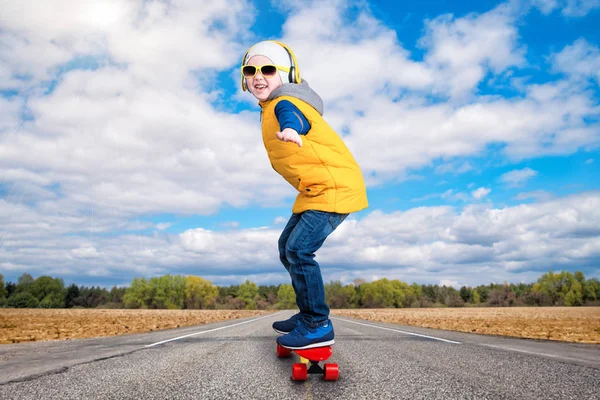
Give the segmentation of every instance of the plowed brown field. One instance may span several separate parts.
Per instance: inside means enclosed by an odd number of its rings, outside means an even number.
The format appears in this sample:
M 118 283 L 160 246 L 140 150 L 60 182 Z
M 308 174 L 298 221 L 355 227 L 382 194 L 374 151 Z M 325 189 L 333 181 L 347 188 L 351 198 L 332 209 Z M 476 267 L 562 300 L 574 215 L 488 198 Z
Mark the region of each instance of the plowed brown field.
M 205 324 L 226 320 L 263 315 L 270 311 L 240 310 L 125 310 L 103 309 L 0 309 L 0 344 L 26 342 L 46 340 L 59 340 L 79 338 L 87 338 L 146 332 L 194 325 Z
M 538 339 L 600 344 L 600 307 L 568 308 L 461 308 L 429 309 L 384 309 L 332 310 L 332 314 L 373 321 L 475 333 Z M 210 323 L 226 320 L 263 315 L 270 311 L 240 310 L 127 310 L 92 309 L 0 309 L 0 344 L 50 340 L 59 340 L 96 337 L 145 332 Z
M 369 309 L 347 310 L 332 310 L 332 314 L 342 316 L 380 322 L 456 331 L 524 338 L 553 340 L 571 342 L 600 344 L 600 307 L 552 307 L 530 308 L 520 307 L 518 308 L 454 308 L 432 309 Z

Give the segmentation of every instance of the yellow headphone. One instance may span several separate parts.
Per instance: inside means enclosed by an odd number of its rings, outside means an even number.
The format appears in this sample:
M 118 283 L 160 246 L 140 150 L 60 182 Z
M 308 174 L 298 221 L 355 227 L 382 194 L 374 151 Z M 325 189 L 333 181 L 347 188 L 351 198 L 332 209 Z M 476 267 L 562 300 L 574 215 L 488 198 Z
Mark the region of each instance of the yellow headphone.
M 300 83 L 301 81 L 300 73 L 297 61 L 293 52 L 288 46 L 281 42 L 273 40 L 270 41 L 276 43 L 285 49 L 288 54 L 290 58 L 290 63 L 291 65 L 289 73 L 289 81 L 292 83 Z M 247 88 L 246 81 L 242 73 L 240 71 L 241 77 L 241 84 L 243 91 L 249 90 Z M 250 49 L 244 54 L 242 60 L 242 67 L 246 60 L 245 60 L 247 56 Z

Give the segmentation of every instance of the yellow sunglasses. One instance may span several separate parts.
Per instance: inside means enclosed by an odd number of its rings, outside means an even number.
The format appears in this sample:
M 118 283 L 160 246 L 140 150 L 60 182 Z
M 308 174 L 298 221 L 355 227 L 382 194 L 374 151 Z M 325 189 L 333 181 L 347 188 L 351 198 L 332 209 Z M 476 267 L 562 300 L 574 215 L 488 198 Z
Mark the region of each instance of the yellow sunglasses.
M 258 66 L 250 65 L 245 65 L 241 67 L 243 77 L 248 79 L 249 78 L 254 78 L 259 71 L 260 71 L 264 78 L 269 78 L 274 77 L 277 73 L 278 70 L 282 70 L 286 72 L 290 72 L 290 69 L 285 67 L 271 64 Z

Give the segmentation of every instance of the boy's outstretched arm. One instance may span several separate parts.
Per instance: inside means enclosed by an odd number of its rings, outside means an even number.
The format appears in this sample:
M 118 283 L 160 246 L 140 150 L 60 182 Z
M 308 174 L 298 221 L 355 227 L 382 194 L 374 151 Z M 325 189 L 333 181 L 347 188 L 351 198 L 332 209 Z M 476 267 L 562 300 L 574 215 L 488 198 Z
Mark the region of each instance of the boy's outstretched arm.
M 289 101 L 285 100 L 281 100 L 275 108 L 275 114 L 280 126 L 280 131 L 276 133 L 276 136 L 279 140 L 296 143 L 300 148 L 302 145 L 302 140 L 299 135 L 305 135 L 311 128 L 309 123 L 305 117 L 299 109 Z

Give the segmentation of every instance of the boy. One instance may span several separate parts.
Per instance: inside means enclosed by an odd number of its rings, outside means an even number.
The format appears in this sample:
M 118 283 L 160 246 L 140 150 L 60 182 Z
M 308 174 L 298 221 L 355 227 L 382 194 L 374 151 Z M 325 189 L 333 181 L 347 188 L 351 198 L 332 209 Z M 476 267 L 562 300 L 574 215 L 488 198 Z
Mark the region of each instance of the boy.
M 293 349 L 304 349 L 334 344 L 334 332 L 325 298 L 323 279 L 314 253 L 321 247 L 325 240 L 349 214 L 368 207 L 365 185 L 359 166 L 341 139 L 322 117 L 323 105 L 321 98 L 301 78 L 293 51 L 282 43 L 274 41 L 263 41 L 252 46 L 243 57 L 241 82 L 243 90 L 248 90 L 260 101 L 263 141 L 273 168 L 289 182 L 299 192 L 292 209 L 293 214 L 283 231 L 279 240 L 280 260 L 290 275 L 296 296 L 296 303 L 300 312 L 287 320 L 274 322 L 273 329 L 283 335 L 276 340 L 282 346 Z

